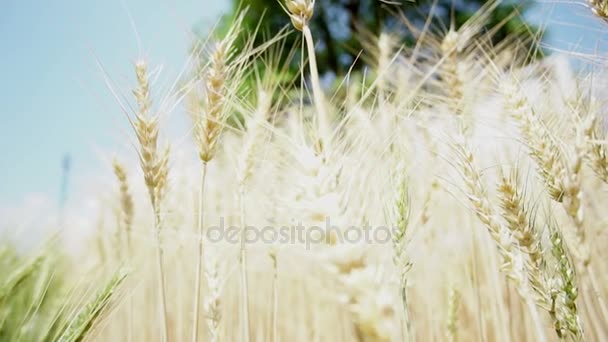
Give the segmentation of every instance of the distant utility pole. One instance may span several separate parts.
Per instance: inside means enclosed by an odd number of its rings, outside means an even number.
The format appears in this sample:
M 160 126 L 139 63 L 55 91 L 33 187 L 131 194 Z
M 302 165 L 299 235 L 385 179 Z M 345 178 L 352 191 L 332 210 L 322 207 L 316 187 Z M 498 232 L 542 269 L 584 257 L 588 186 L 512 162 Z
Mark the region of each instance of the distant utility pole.
M 69 154 L 65 154 L 62 161 L 62 167 L 61 184 L 59 202 L 59 208 L 62 213 L 67 201 L 68 195 L 68 187 L 69 173 L 71 165 L 71 158 Z

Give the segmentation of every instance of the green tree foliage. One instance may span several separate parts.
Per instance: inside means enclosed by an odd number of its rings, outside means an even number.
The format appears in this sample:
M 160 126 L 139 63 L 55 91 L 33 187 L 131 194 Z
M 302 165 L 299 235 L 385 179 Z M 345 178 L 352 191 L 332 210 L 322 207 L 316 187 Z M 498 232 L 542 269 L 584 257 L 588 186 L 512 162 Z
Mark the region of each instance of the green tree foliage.
M 437 33 L 445 32 L 452 23 L 457 29 L 481 7 L 489 1 L 483 0 L 418 0 L 414 1 L 400 0 L 316 0 L 315 11 L 311 26 L 316 42 L 320 73 L 331 71 L 339 75 L 343 74 L 351 68 L 355 70 L 360 69 L 366 64 L 355 58 L 362 49 L 361 33 L 378 34 L 383 31 L 398 32 L 406 44 L 413 44 L 415 37 L 403 26 L 404 18 L 415 25 L 422 27 L 429 14 L 433 14 L 432 30 Z M 278 0 L 232 0 L 235 14 L 241 8 L 248 7 L 248 14 L 244 22 L 245 32 L 259 31 L 254 45 L 263 43 L 270 34 L 275 34 L 290 24 L 289 19 Z M 537 30 L 525 22 L 521 15 L 530 5 L 531 1 L 521 1 L 503 1 L 493 13 L 488 24 L 488 29 L 500 23 L 500 29 L 493 35 L 495 44 L 510 35 L 516 34 L 529 43 Z M 300 35 L 292 34 L 287 38 L 286 47 L 300 47 Z M 298 67 L 294 64 L 294 73 Z M 289 52 L 286 48 L 285 55 Z

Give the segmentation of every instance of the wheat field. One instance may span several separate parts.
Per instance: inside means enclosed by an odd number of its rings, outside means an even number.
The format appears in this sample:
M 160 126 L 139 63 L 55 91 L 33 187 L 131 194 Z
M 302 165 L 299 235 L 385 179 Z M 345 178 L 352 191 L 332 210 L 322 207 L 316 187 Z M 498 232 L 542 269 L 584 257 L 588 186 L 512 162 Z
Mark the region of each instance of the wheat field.
M 195 44 L 184 74 L 166 91 L 156 85 L 159 69 L 142 57 L 133 66 L 132 89 L 113 89 L 118 107 L 131 127 L 130 154 L 118 156 L 106 170 L 114 181 L 101 192 L 94 232 L 81 241 L 78 254 L 64 252 L 60 237 L 82 227 L 65 227 L 36 251 L 23 256 L 5 243 L 0 249 L 0 315 L 0 340 L 20 341 L 608 341 L 608 251 L 608 214 L 601 209 L 608 204 L 608 149 L 606 145 L 605 72 L 600 61 L 591 69 L 572 69 L 561 56 L 536 57 L 538 42 L 523 42 L 513 36 L 494 46 L 491 31 L 483 30 L 497 2 L 489 2 L 458 30 L 408 27 L 417 39 L 415 46 L 402 45 L 397 35 L 363 36 L 365 49 L 361 56 L 370 66 L 363 75 L 350 74 L 330 90 L 319 75 L 315 52 L 315 37 L 307 24 L 314 14 L 314 0 L 289 0 L 282 5 L 293 26 L 272 35 L 262 47 L 235 49 L 246 7 L 225 33 Z M 176 115 L 188 116 L 191 126 L 186 141 L 169 141 L 164 125 Z M 305 55 L 286 62 L 277 58 L 287 35 L 300 35 Z M 282 78 L 287 63 L 300 63 L 303 82 Z M 606 1 L 589 1 L 589 6 L 599 18 L 606 17 Z

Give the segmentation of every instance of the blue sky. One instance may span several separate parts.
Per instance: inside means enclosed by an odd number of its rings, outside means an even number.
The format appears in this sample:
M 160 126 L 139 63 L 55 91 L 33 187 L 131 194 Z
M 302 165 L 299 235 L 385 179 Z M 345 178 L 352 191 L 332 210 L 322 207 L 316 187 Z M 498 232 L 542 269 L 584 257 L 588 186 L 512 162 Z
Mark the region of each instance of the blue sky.
M 606 39 L 608 38 L 608 23 L 594 16 L 585 4 L 587 0 L 544 0 L 540 1 L 536 1 L 536 6 L 527 14 L 532 20 L 546 26 L 548 30 L 545 43 L 550 50 L 568 52 L 572 51 L 589 54 L 593 54 L 597 51 L 604 52 L 608 51 L 608 47 Z
M 174 78 L 185 61 L 191 38 L 192 26 L 211 27 L 229 4 L 225 0 L 2 0 L 0 7 L 0 148 L 0 205 L 14 202 L 31 193 L 42 193 L 57 199 L 59 189 L 61 160 L 65 154 L 70 154 L 72 161 L 72 171 L 80 175 L 93 175 L 102 164 L 98 151 L 125 145 L 128 133 L 124 118 L 103 82 L 103 78 L 96 64 L 97 58 L 102 62 L 106 71 L 116 82 L 120 91 L 126 93 L 132 81 L 132 62 L 142 54 L 153 65 L 164 65 L 163 74 Z M 548 45 L 557 48 L 590 52 L 605 39 L 608 25 L 596 19 L 580 4 L 549 2 L 536 6 L 530 15 L 537 20 L 547 23 L 550 31 Z M 130 20 L 129 12 L 141 39 L 140 45 Z
M 96 151 L 110 148 L 126 140 L 125 120 L 104 83 L 95 60 L 100 59 L 109 75 L 113 76 L 121 93 L 127 93 L 132 77 L 132 62 L 143 54 L 153 66 L 164 65 L 163 74 L 175 76 L 186 60 L 191 40 L 190 32 L 195 25 L 211 27 L 228 5 L 224 1 L 192 0 L 2 0 L 0 7 L 0 143 L 2 149 L 0 156 L 0 204 L 15 201 L 28 193 L 45 193 L 56 198 L 59 190 L 60 168 L 62 157 L 67 153 L 71 154 L 73 172 L 81 174 L 92 174 L 101 164 Z M 142 51 L 129 16 L 129 12 L 141 39 Z

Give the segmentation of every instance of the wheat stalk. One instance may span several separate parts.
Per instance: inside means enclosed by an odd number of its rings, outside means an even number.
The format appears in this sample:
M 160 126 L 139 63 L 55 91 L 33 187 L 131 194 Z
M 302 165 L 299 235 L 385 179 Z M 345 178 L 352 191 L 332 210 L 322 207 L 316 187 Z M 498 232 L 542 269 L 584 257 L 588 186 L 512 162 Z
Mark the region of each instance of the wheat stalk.
M 158 125 L 158 116 L 150 116 L 149 112 L 151 107 L 150 90 L 148 78 L 147 65 L 145 61 L 141 60 L 136 63 L 135 69 L 138 85 L 133 92 L 137 102 L 139 111 L 136 115 L 134 123 L 135 130 L 140 147 L 139 155 L 140 159 L 140 164 L 144 174 L 144 178 L 152 205 L 154 213 L 154 235 L 156 243 L 156 257 L 161 306 L 160 310 L 161 320 L 161 335 L 164 341 L 168 341 L 166 292 L 164 283 L 163 254 L 161 238 L 161 212 L 160 203 L 163 197 L 168 178 L 168 161 L 169 151 L 168 146 L 162 154 L 157 150 L 157 142 L 159 130 Z
M 294 27 L 303 34 L 306 43 L 310 74 L 315 108 L 317 112 L 318 130 L 319 138 L 317 147 L 320 152 L 324 152 L 329 149 L 331 134 L 330 121 L 327 113 L 325 101 L 322 88 L 319 79 L 314 42 L 309 24 L 314 12 L 315 0 L 287 0 L 284 5 L 284 9 L 289 16 Z
M 197 229 L 198 239 L 198 254 L 195 274 L 195 288 L 192 337 L 193 342 L 198 341 L 198 333 L 200 316 L 201 278 L 203 263 L 204 208 L 205 187 L 208 163 L 213 159 L 216 153 L 221 132 L 230 113 L 229 98 L 232 90 L 229 84 L 229 79 L 235 76 L 233 62 L 235 56 L 234 43 L 237 37 L 239 24 L 245 14 L 243 11 L 224 38 L 216 43 L 211 53 L 209 65 L 205 70 L 205 96 L 202 107 L 197 98 L 193 112 L 194 126 L 194 135 L 199 151 L 199 157 L 202 163 L 202 168 L 199 193 L 198 225 Z
M 203 249 L 204 227 L 204 197 L 207 174 L 207 162 L 203 162 L 201 175 L 199 195 L 198 200 L 199 206 L 197 214 L 198 218 L 197 220 L 198 226 L 197 234 L 198 242 L 198 255 L 195 276 L 195 290 L 194 299 L 193 322 L 192 341 L 198 341 L 198 333 L 200 310 L 201 282 L 201 275 L 203 267 Z
M 122 227 L 125 231 L 127 246 L 126 244 L 127 251 L 127 255 L 129 259 L 133 257 L 132 235 L 131 231 L 134 213 L 134 205 L 133 198 L 130 191 L 125 167 L 115 159 L 113 162 L 113 167 L 114 173 L 118 181 L 120 189 L 120 201 L 121 207 L 119 216 Z M 133 324 L 133 302 L 132 298 L 129 298 L 128 319 L 127 323 L 128 329 L 128 341 L 133 341 L 133 336 L 132 326 Z
M 258 91 L 258 105 L 254 116 L 249 119 L 247 123 L 247 131 L 244 140 L 244 146 L 238 164 L 237 180 L 239 185 L 238 200 L 240 208 L 241 231 L 240 252 L 239 262 L 240 268 L 242 286 L 243 314 L 245 339 L 249 340 L 249 316 L 247 266 L 247 251 L 245 231 L 246 220 L 246 209 L 245 205 L 246 193 L 246 184 L 252 175 L 255 157 L 257 149 L 260 144 L 263 137 L 264 130 L 263 126 L 269 113 L 271 102 L 271 98 L 269 94 L 262 90 Z
M 272 264 L 273 275 L 272 284 L 272 294 L 273 302 L 271 323 L 272 321 L 272 330 L 271 341 L 274 342 L 278 341 L 278 264 L 277 266 L 278 251 L 273 247 L 269 252 Z

